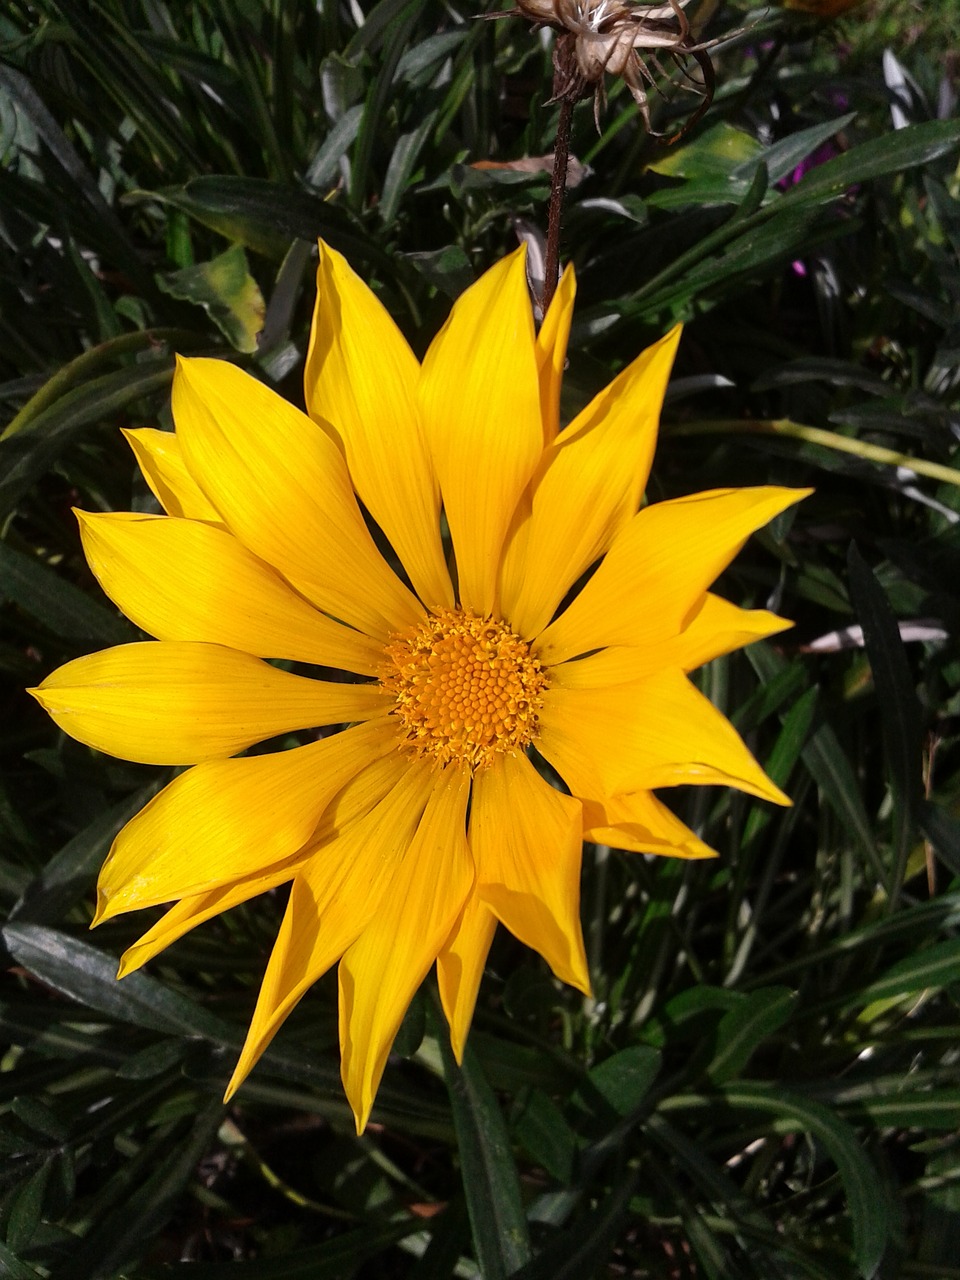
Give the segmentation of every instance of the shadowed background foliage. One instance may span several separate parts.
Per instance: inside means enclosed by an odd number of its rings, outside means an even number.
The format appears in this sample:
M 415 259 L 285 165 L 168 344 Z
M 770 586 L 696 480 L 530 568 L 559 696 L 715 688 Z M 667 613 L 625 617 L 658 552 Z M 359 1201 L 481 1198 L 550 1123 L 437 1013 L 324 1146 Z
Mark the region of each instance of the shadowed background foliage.
M 957 740 L 960 598 L 960 116 L 957 106 L 960 5 L 869 0 L 838 21 L 718 0 L 688 6 L 709 37 L 738 32 L 714 51 L 717 98 L 695 130 L 670 149 L 645 136 L 630 94 L 611 82 L 598 134 L 589 101 L 577 108 L 563 250 L 581 282 L 565 388 L 565 417 L 676 319 L 687 323 L 664 420 L 651 497 L 741 483 L 815 484 L 816 495 L 755 539 L 720 585 L 723 595 L 797 619 L 796 630 L 711 665 L 698 678 L 796 803 L 783 813 L 739 794 L 703 789 L 667 797 L 721 857 L 692 864 L 587 848 L 582 905 L 595 993 L 586 1003 L 507 936 L 494 946 L 463 1071 L 451 1064 L 428 982 L 404 1023 L 367 1136 L 356 1139 L 338 1079 L 334 980 L 317 984 L 228 1110 L 220 1102 L 284 904 L 268 896 L 207 924 L 119 985 L 115 957 L 151 923 L 147 913 L 114 921 L 88 939 L 95 874 L 115 832 L 172 774 L 99 755 L 61 736 L 22 693 L 63 660 L 138 636 L 102 597 L 83 562 L 71 509 L 153 509 L 118 427 L 168 422 L 173 352 L 235 358 L 299 404 L 317 236 L 349 255 L 421 352 L 460 289 L 507 249 L 544 229 L 548 174 L 513 162 L 553 150 L 549 46 L 519 20 L 477 21 L 467 0 L 187 0 L 8 0 L 0 14 L 0 697 L 0 890 L 5 971 L 0 986 L 0 1275 L 53 1280 L 384 1277 L 579 1280 L 593 1275 L 734 1280 L 960 1277 L 960 1051 L 960 788 Z M 697 102 L 678 79 L 652 102 L 655 123 L 668 132 Z

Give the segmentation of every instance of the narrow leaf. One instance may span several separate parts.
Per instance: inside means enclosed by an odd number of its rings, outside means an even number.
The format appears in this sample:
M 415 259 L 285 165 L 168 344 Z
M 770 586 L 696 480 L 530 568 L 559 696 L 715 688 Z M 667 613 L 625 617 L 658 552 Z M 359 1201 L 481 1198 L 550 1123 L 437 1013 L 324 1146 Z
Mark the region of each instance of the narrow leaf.
M 120 644 L 135 638 L 136 634 L 129 624 L 110 609 L 92 599 L 83 591 L 40 560 L 17 551 L 0 541 L 0 600 L 5 599 L 17 605 L 56 635 L 70 639 L 89 640 L 104 645 Z
M 735 1077 L 746 1065 L 753 1054 L 765 1040 L 776 1034 L 789 1018 L 795 1001 L 795 993 L 787 987 L 769 987 L 753 991 L 724 1015 L 719 1025 L 716 1052 L 707 1069 L 707 1076 L 716 1083 L 723 1083 Z
M 28 971 L 61 993 L 116 1020 L 171 1034 L 205 1036 L 220 1042 L 232 1043 L 235 1039 L 234 1031 L 214 1015 L 145 974 L 137 972 L 118 982 L 114 958 L 60 931 L 29 923 L 9 923 L 2 928 L 3 939 L 13 958 Z
M 592 1212 L 556 1236 L 535 1258 L 516 1273 L 513 1280 L 588 1280 L 592 1276 L 608 1274 L 607 1261 L 629 1215 L 631 1199 L 639 1183 L 639 1175 L 632 1170 L 600 1203 Z
M 953 938 L 919 950 L 893 965 L 879 978 L 860 990 L 854 998 L 857 1004 L 871 1003 L 875 1001 L 910 996 L 922 991 L 940 988 L 960 980 L 960 938 Z
M 714 1109 L 719 1099 L 732 1108 L 764 1113 L 774 1117 L 773 1128 L 778 1133 L 807 1132 L 820 1142 L 838 1170 L 845 1189 L 853 1228 L 855 1257 L 860 1274 L 867 1280 L 873 1276 L 883 1254 L 891 1227 L 882 1185 L 875 1169 L 861 1147 L 853 1130 L 827 1107 L 786 1093 L 776 1085 L 742 1083 L 722 1089 L 714 1096 L 674 1096 L 661 1105 L 663 1110 Z
M 470 1045 L 466 1046 L 462 1066 L 457 1066 L 444 1028 L 437 1029 L 457 1137 L 464 1187 L 476 1253 L 484 1280 L 505 1280 L 530 1259 L 530 1247 L 517 1170 L 510 1147 L 509 1137 L 498 1102 Z
M 960 876 L 960 822 L 944 808 L 926 801 L 921 808 L 920 815 L 921 826 L 945 866 L 955 875 Z
M 783 197 L 783 203 L 820 204 L 842 194 L 855 184 L 895 174 L 912 167 L 925 164 L 948 153 L 960 144 L 960 120 L 925 122 L 871 139 L 809 171 L 802 181 Z

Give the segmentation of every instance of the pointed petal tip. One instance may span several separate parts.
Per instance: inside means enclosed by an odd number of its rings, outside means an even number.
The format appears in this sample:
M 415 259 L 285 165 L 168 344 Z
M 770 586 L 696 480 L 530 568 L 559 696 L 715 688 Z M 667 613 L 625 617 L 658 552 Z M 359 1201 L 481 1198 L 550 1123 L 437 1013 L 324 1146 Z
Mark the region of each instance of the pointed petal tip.
M 688 860 L 711 860 L 719 858 L 719 853 L 713 849 L 708 847 L 702 849 L 698 848 L 684 853 L 683 856 Z
M 357 1137 L 363 1136 L 368 1123 L 374 1099 L 361 1099 L 358 1106 L 353 1097 L 347 1092 L 348 1101 L 354 1118 Z
M 683 322 L 677 322 L 659 341 L 657 345 L 671 348 L 675 350 L 678 345 L 683 332 L 684 326 Z
M 455 1029 L 453 1025 L 448 1024 L 451 1050 L 458 1068 L 462 1068 L 467 1036 L 469 1032 L 469 1025 L 461 1030 Z
M 111 911 L 111 906 L 109 896 L 98 890 L 96 905 L 94 915 L 89 926 L 91 930 L 97 927 L 108 919 L 113 915 L 118 914 L 116 910 Z
M 242 1055 L 227 1085 L 223 1097 L 223 1104 L 228 1104 L 237 1092 L 246 1079 L 251 1069 L 251 1064 L 245 1063 Z
M 584 962 L 583 972 L 569 979 L 569 984 L 579 991 L 587 998 L 592 999 L 593 995 L 590 977 Z

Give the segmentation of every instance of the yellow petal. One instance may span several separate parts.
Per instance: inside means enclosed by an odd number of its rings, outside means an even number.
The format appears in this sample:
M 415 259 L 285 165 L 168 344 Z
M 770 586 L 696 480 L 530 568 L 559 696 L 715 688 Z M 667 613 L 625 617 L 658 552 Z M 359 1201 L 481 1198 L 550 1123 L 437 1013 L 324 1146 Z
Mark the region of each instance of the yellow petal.
M 168 515 L 206 521 L 217 524 L 222 523 L 218 512 L 205 496 L 191 476 L 184 461 L 179 441 L 175 433 L 152 428 L 123 429 L 123 434 L 132 448 L 141 471 L 149 487 Z
M 370 814 L 388 795 L 408 771 L 410 764 L 408 757 L 394 748 L 383 755 L 372 759 L 363 770 L 346 783 L 324 810 L 315 834 L 308 846 L 316 853 L 338 838 L 354 823 Z M 392 744 L 396 749 L 396 737 Z
M 761 487 L 710 491 L 652 505 L 641 510 L 619 534 L 601 564 L 571 605 L 541 634 L 536 654 L 550 665 L 605 646 L 651 644 L 678 634 L 707 588 L 738 552 L 749 534 L 812 491 Z
M 544 694 L 537 747 L 570 785 L 569 777 L 597 776 L 604 794 L 610 796 L 681 784 L 714 784 L 731 786 L 776 803 L 789 804 L 789 799 L 768 779 L 728 720 L 677 669 L 669 669 L 635 683 L 598 689 L 549 688 Z
M 536 355 L 539 379 L 541 411 L 544 435 L 544 446 L 551 444 L 559 431 L 560 394 L 576 291 L 575 269 L 571 263 L 563 272 L 536 339 Z
M 683 632 L 666 646 L 670 656 L 670 664 L 676 663 L 685 671 L 691 671 L 715 658 L 790 628 L 793 623 L 766 610 L 744 610 L 711 593 L 706 593 L 702 603 L 695 613 L 688 617 Z
M 629 851 L 690 859 L 708 858 L 718 856 L 648 790 L 601 800 L 583 798 L 584 839 Z
M 426 436 L 439 481 L 456 557 L 461 604 L 481 615 L 494 611 L 500 551 L 515 508 L 542 452 L 543 436 L 533 323 L 522 248 L 490 269 L 457 300 L 444 327 L 431 344 L 424 361 L 419 388 L 419 402 Z
M 173 413 L 187 466 L 228 527 L 256 555 L 269 563 L 320 609 L 380 639 L 422 618 L 420 606 L 377 551 L 358 508 L 344 458 L 335 443 L 310 419 L 260 382 L 224 361 L 207 359 L 179 360 L 173 384 Z
M 98 882 L 98 907 L 94 924 L 126 911 L 198 895 L 243 878 L 293 855 L 313 836 L 324 810 L 344 785 L 374 759 L 395 749 L 395 735 L 382 719 L 294 749 L 237 759 L 208 761 L 177 777 L 120 831 L 101 870 Z
M 314 420 L 333 429 L 344 448 L 355 489 L 397 553 L 422 601 L 430 607 L 452 607 L 455 600 L 441 545 L 439 489 L 415 408 L 420 366 L 401 333 L 379 300 L 352 270 L 342 256 L 321 242 L 317 282 L 318 290 L 305 373 L 305 395 L 308 412 Z
M 364 1130 L 397 1030 L 412 999 L 449 935 L 474 880 L 474 864 L 466 841 L 465 818 L 470 789 L 469 774 L 449 768 L 438 777 L 423 818 L 379 908 L 355 943 L 345 952 L 339 967 L 339 1013 L 342 1081 L 356 1118 L 358 1134 Z
M 511 564 L 507 553 L 502 590 L 502 608 L 514 628 L 527 639 L 545 628 L 567 591 L 588 567 L 609 549 L 617 533 L 635 516 L 643 494 L 656 442 L 660 411 L 681 331 L 678 325 L 665 337 L 645 351 L 582 411 L 545 454 L 532 485 L 532 504 L 521 566 Z
M 262 657 L 285 658 L 374 676 L 383 660 L 382 647 L 365 635 L 336 623 L 306 603 L 272 568 L 251 553 L 225 529 L 193 520 L 128 513 L 93 514 L 77 511 L 86 559 L 106 594 L 143 630 L 161 640 L 191 640 L 218 643 Z
M 293 883 L 287 909 L 268 965 L 246 1041 L 226 1094 L 227 1099 L 240 1086 L 286 1018 L 312 984 L 337 961 L 362 932 L 380 906 L 381 899 L 415 833 L 430 795 L 433 775 L 428 766 L 408 763 L 396 758 L 403 770 L 395 786 L 371 812 L 357 819 L 311 857 Z
M 524 754 L 504 755 L 488 769 L 475 775 L 469 838 L 477 867 L 478 893 L 499 919 L 515 936 L 542 955 L 558 978 L 589 993 L 589 980 L 579 915 L 579 896 L 582 853 L 582 809 L 579 801 L 554 789 L 538 773 Z
M 122 977 L 138 968 L 182 935 L 208 919 L 275 887 L 293 879 L 321 843 L 334 839 L 343 827 L 369 812 L 395 785 L 407 768 L 406 761 L 395 751 L 371 763 L 346 784 L 325 810 L 315 837 L 293 856 L 265 870 L 258 870 L 232 883 L 177 903 L 136 943 L 122 957 L 118 976 Z
M 483 971 L 497 925 L 496 917 L 475 891 L 469 895 L 458 921 L 437 958 L 438 987 L 443 1009 L 450 1027 L 451 1046 L 457 1062 L 461 1064 L 466 1039 L 472 1019 Z
M 743 610 L 710 593 L 706 593 L 698 610 L 686 628 L 678 635 L 648 646 L 616 646 L 550 668 L 550 681 L 568 688 L 593 688 L 630 683 L 668 667 L 691 671 L 716 657 L 788 628 L 794 624 L 765 610 Z
M 31 692 L 62 730 L 91 747 L 125 759 L 154 764 L 188 764 L 231 755 L 275 734 L 311 727 L 364 720 L 387 708 L 387 700 L 376 685 L 341 684 L 318 681 L 283 672 L 253 657 L 218 645 L 186 642 L 144 642 L 120 646 L 76 659 L 57 669 Z
M 584 755 L 568 751 L 564 761 L 564 780 L 573 795 L 582 803 L 584 839 L 628 851 L 686 858 L 703 858 L 716 856 L 714 851 L 704 843 L 649 791 L 641 790 L 613 795 L 607 793 L 595 762 Z
M 169 909 L 160 920 L 122 954 L 117 977 L 122 978 L 135 971 L 183 935 L 207 920 L 293 879 L 304 860 L 293 858 L 267 870 L 257 872 L 242 879 L 200 895 L 184 899 Z

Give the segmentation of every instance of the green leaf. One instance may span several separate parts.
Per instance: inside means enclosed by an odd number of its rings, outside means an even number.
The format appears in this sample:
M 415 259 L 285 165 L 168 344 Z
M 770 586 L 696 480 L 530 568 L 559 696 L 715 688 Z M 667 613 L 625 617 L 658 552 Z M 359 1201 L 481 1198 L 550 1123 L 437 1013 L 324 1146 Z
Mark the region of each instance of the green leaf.
M 147 1080 L 154 1079 L 168 1072 L 183 1060 L 188 1047 L 181 1039 L 157 1041 L 127 1058 L 117 1070 L 117 1078 L 131 1080 Z
M 48 1158 L 18 1187 L 9 1205 L 6 1236 L 7 1243 L 13 1249 L 19 1251 L 29 1246 L 40 1223 L 46 1192 L 53 1169 L 53 1159 Z
M 660 1104 L 663 1111 L 716 1108 L 718 1100 L 730 1107 L 773 1115 L 773 1130 L 778 1133 L 807 1132 L 821 1143 L 838 1170 L 845 1189 L 854 1235 L 854 1253 L 861 1276 L 866 1280 L 873 1276 L 884 1252 L 891 1227 L 882 1185 L 877 1172 L 863 1151 L 853 1130 L 827 1107 L 790 1094 L 776 1085 L 743 1083 L 721 1089 L 715 1096 L 676 1095 Z
M 171 1034 L 208 1037 L 218 1042 L 231 1043 L 237 1039 L 232 1028 L 190 1000 L 143 973 L 136 972 L 121 980 L 116 979 L 116 959 L 57 930 L 29 923 L 7 923 L 2 930 L 4 942 L 14 959 L 31 973 L 61 993 L 116 1020 Z
M 922 740 L 919 707 L 912 678 L 895 616 L 882 589 L 852 542 L 848 554 L 848 568 L 852 601 L 863 630 L 865 644 L 873 675 L 879 708 L 893 803 L 894 844 L 896 860 L 889 892 L 891 901 L 896 901 L 901 888 L 923 791 L 922 770 Z
M 125 228 L 112 208 L 106 203 L 94 177 L 79 156 L 59 124 L 27 77 L 11 66 L 0 62 L 0 85 L 18 101 L 52 154 L 79 194 L 90 206 L 94 216 L 93 223 L 102 226 L 104 243 L 109 243 L 118 263 L 142 282 L 147 277 L 142 261 Z
M 770 184 L 776 183 L 787 177 L 810 155 L 820 146 L 831 139 L 853 122 L 857 114 L 852 112 L 836 118 L 828 120 L 790 134 L 765 150 L 760 158 L 768 170 Z M 743 167 L 748 175 L 758 161 L 752 159 Z
M 428 113 L 413 131 L 402 135 L 396 143 L 385 176 L 378 211 L 382 223 L 387 227 L 392 224 L 422 150 L 434 126 L 437 112 L 433 111 Z
M 511 1125 L 514 1134 L 533 1160 L 542 1166 L 550 1175 L 563 1185 L 570 1185 L 573 1179 L 578 1147 L 577 1137 L 558 1106 L 540 1089 L 530 1088 L 518 1103 L 518 1111 Z
M 13 1250 L 4 1243 L 0 1241 L 0 1272 L 6 1280 L 38 1280 L 40 1273 L 20 1260 Z
M 79 833 L 51 857 L 25 891 L 10 913 L 10 920 L 29 921 L 36 924 L 55 924 L 81 898 L 91 891 L 93 876 L 104 860 L 117 833 L 156 793 L 159 783 L 152 782 L 122 802 L 98 815 Z
M 171 1135 L 161 1130 L 154 1139 L 150 1172 L 144 1178 L 128 1179 L 128 1192 L 119 1205 L 109 1211 L 91 1227 L 80 1245 L 54 1272 L 57 1280 L 105 1280 L 141 1256 L 152 1238 L 167 1221 L 198 1163 L 221 1124 L 226 1111 L 222 1103 L 209 1103 L 195 1118 L 190 1132 L 181 1141 L 171 1141 Z
M 812 687 L 802 694 L 783 717 L 781 730 L 772 749 L 764 762 L 764 768 L 769 777 L 782 788 L 787 788 L 794 768 L 807 742 L 818 711 L 819 691 Z M 744 848 L 775 820 L 768 807 L 754 806 L 745 823 L 741 841 Z
M 857 1005 L 912 996 L 919 992 L 943 987 L 960 980 L 960 938 L 953 938 L 921 949 L 891 966 L 883 975 L 860 990 L 854 998 Z
M 678 1197 L 683 1230 L 706 1280 L 729 1280 L 732 1260 L 723 1242 L 712 1226 L 694 1205 L 690 1204 L 686 1197 Z M 744 1276 L 737 1280 L 745 1280 Z
M 819 1266 L 795 1244 L 791 1244 L 724 1167 L 716 1161 L 702 1143 L 688 1136 L 667 1121 L 662 1114 L 653 1114 L 644 1122 L 644 1129 L 689 1175 L 710 1201 L 723 1211 L 740 1236 L 748 1236 L 750 1240 L 751 1275 L 759 1280 L 788 1275 L 804 1276 L 811 1280 L 836 1280 L 836 1273 L 832 1268 Z M 789 1270 L 781 1265 L 784 1259 L 791 1265 Z
M 332 183 L 337 174 L 340 161 L 353 142 L 359 130 L 363 115 L 363 106 L 357 105 L 348 109 L 333 126 L 314 156 L 305 176 L 305 180 L 310 187 L 323 188 Z
M 823 722 L 810 736 L 802 751 L 802 759 L 822 794 L 837 814 L 854 843 L 861 849 L 867 862 L 881 883 L 886 883 L 886 876 L 875 841 L 873 828 L 863 803 L 859 784 L 849 759 L 830 725 Z M 770 680 L 788 667 L 785 660 L 779 657 L 769 645 L 762 642 L 749 646 L 746 655 L 763 682 Z
M 450 298 L 456 299 L 474 280 L 474 273 L 468 257 L 460 246 L 449 245 L 437 250 L 403 254 L 406 261 L 410 262 L 429 284 Z
M 93 599 L 39 559 L 14 550 L 4 542 L 0 542 L 0 599 L 14 603 L 56 635 L 74 640 L 89 640 L 105 646 L 120 644 L 136 638 L 136 633 L 127 621 Z
M 68 392 L 94 380 L 92 376 L 111 364 L 127 362 L 142 353 L 151 353 L 164 346 L 171 350 L 183 345 L 196 345 L 197 335 L 190 330 L 169 329 L 150 329 L 120 336 L 99 344 L 67 363 L 43 383 L 5 428 L 0 437 L 4 440 L 29 426 Z
M 646 1045 L 636 1045 L 621 1050 L 592 1069 L 588 1076 L 588 1089 L 584 1089 L 583 1095 L 589 1102 L 589 1089 L 595 1090 L 614 1111 L 618 1116 L 627 1116 L 642 1105 L 660 1068 L 661 1056 L 658 1050 Z
M 776 1034 L 789 1019 L 796 999 L 794 991 L 785 987 L 759 988 L 744 997 L 742 1001 L 724 1015 L 719 1025 L 716 1051 L 705 1072 L 714 1083 L 724 1083 L 737 1075 L 764 1041 Z
M 174 361 L 163 358 L 101 376 L 69 392 L 30 421 L 29 429 L 0 441 L 0 518 L 9 513 L 34 482 L 45 473 L 72 441 L 86 427 L 109 418 L 139 399 L 168 388 L 172 380 Z
M 462 1065 L 458 1067 L 454 1058 L 445 1026 L 436 1025 L 457 1138 L 465 1193 L 475 1249 L 484 1280 L 505 1280 L 530 1259 L 530 1247 L 517 1170 L 511 1151 L 508 1132 L 497 1100 L 469 1043 L 465 1048 Z
M 469 1250 L 469 1220 L 466 1205 L 462 1195 L 457 1194 L 447 1205 L 444 1211 L 431 1221 L 431 1237 L 427 1248 L 409 1272 L 408 1280 L 453 1280 L 464 1253 Z
M 227 176 L 201 176 L 179 187 L 171 187 L 155 192 L 134 192 L 125 197 L 126 201 L 152 199 L 173 205 L 221 235 L 254 251 L 278 260 L 285 256 L 293 239 L 317 240 L 320 236 L 356 263 L 363 261 L 390 268 L 391 259 L 372 242 L 341 208 L 310 192 L 262 179 Z
M 946 867 L 956 876 L 960 876 L 960 821 L 944 808 L 926 800 L 920 810 L 920 822 L 923 830 Z
M 928 1092 L 914 1091 L 895 1092 L 885 1097 L 863 1094 L 849 1109 L 853 1115 L 865 1114 L 879 1127 L 914 1128 L 953 1133 L 960 1129 L 960 1089 L 938 1086 Z
M 465 23 L 460 29 L 431 36 L 405 49 L 397 68 L 396 79 L 408 81 L 418 87 L 424 87 L 424 81 L 435 75 L 442 65 L 465 41 L 468 29 Z
M 423 10 L 426 6 L 426 0 L 407 0 L 402 6 L 394 4 L 394 0 L 382 0 L 378 9 L 398 10 L 397 16 L 390 28 L 382 64 L 367 93 L 364 112 L 358 133 L 352 159 L 349 194 L 353 206 L 358 209 L 362 207 L 367 197 L 374 147 L 384 129 L 384 117 L 394 98 L 393 83 L 397 68 Z
M 261 291 L 249 271 L 246 255 L 241 245 L 235 245 L 208 262 L 186 267 L 181 270 L 157 275 L 157 282 L 162 291 L 178 299 L 202 306 L 213 321 L 235 349 L 250 354 L 258 349 L 258 336 L 264 325 L 265 304 Z
M 697 181 L 708 178 L 721 183 L 738 170 L 758 162 L 763 158 L 763 147 L 751 134 L 722 121 L 700 133 L 691 141 L 682 146 L 666 149 L 661 157 L 652 161 L 648 167 L 661 175 Z M 752 172 L 743 182 L 743 191 L 748 185 Z
M 598 1274 L 609 1274 L 607 1260 L 630 1214 L 630 1202 L 637 1189 L 639 1177 L 636 1171 L 630 1170 L 590 1213 L 553 1238 L 549 1244 L 515 1274 L 512 1280 L 586 1280 Z
M 906 127 L 869 140 L 809 171 L 802 180 L 783 197 L 782 204 L 821 204 L 840 196 L 853 185 L 896 174 L 906 169 L 925 164 L 947 154 L 960 144 L 960 120 L 926 122 Z
M 244 1262 L 168 1264 L 137 1269 L 138 1280 L 225 1280 L 243 1280 L 238 1273 L 243 1270 L 250 1280 L 349 1280 L 365 1263 L 405 1237 L 423 1230 L 422 1220 L 383 1224 L 369 1223 L 314 1248 L 294 1251 L 281 1257 L 263 1257 Z
M 37 1133 L 41 1134 L 59 1144 L 67 1139 L 68 1127 L 61 1118 L 51 1108 L 38 1098 L 29 1096 L 22 1096 L 14 1099 L 11 1105 L 11 1112 L 26 1125 Z

